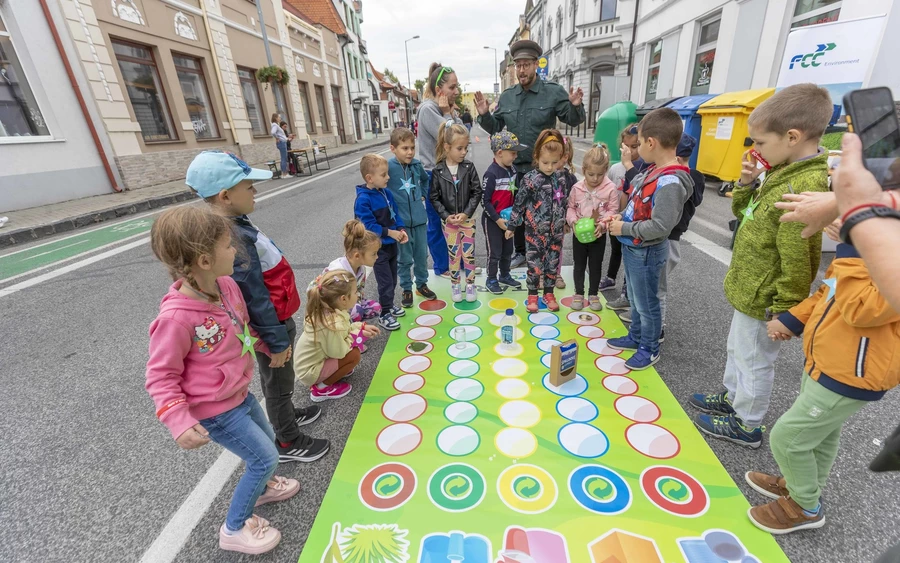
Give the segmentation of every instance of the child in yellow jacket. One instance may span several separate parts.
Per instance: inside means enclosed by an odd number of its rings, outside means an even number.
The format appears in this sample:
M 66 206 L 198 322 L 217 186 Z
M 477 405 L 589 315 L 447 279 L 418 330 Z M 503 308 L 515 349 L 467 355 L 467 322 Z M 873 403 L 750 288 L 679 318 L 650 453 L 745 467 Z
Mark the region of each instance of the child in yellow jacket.
M 845 421 L 871 401 L 879 400 L 886 392 L 900 383 L 900 356 L 894 352 L 900 348 L 900 314 L 890 306 L 875 286 L 865 265 L 851 245 L 839 244 L 835 259 L 828 269 L 824 283 L 814 294 L 767 324 L 768 334 L 774 340 L 784 340 L 804 332 L 804 350 L 806 358 L 800 393 L 791 408 L 778 420 L 771 433 L 769 445 L 784 477 L 749 471 L 745 477 L 752 488 L 774 501 L 751 508 L 748 514 L 754 525 L 773 534 L 784 534 L 803 529 L 818 528 L 825 524 L 825 515 L 819 498 L 838 452 L 841 429 Z M 826 232 L 837 241 L 834 224 Z

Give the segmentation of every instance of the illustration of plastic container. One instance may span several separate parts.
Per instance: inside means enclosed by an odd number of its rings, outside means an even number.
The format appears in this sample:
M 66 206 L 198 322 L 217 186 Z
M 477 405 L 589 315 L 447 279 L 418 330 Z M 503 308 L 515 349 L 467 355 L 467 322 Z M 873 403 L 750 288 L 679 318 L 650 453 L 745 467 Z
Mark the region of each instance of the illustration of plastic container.
M 423 539 L 420 552 L 419 563 L 442 563 L 453 562 L 476 563 L 490 563 L 490 544 L 484 537 L 477 535 L 467 535 L 461 532 L 454 531 L 447 534 L 432 534 Z

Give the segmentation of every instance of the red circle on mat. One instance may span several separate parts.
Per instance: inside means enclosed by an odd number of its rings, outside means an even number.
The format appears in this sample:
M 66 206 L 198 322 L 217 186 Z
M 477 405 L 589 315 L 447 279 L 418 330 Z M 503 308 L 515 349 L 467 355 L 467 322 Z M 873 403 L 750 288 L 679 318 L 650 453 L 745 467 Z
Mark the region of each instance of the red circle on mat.
M 667 512 L 684 517 L 698 517 L 705 513 L 709 507 L 709 497 L 702 485 L 693 477 L 680 469 L 668 466 L 653 466 L 645 469 L 640 478 L 642 490 L 649 500 L 658 507 Z M 670 500 L 661 494 L 657 488 L 657 483 L 660 479 L 669 477 L 675 479 L 685 484 L 691 492 L 692 498 L 687 503 L 677 503 Z
M 444 309 L 447 305 L 445 301 L 437 299 L 439 300 L 426 300 L 419 303 L 419 308 L 424 311 L 438 311 Z
M 416 488 L 416 477 L 412 469 L 401 463 L 389 462 L 377 466 L 369 470 L 360 482 L 359 489 L 359 496 L 361 501 L 370 508 L 377 511 L 386 511 L 395 509 L 406 503 L 413 494 Z M 380 497 L 374 490 L 375 482 L 382 476 L 389 473 L 393 473 L 400 477 L 402 482 L 400 490 L 394 495 L 389 498 Z
M 567 296 L 560 299 L 559 302 L 561 305 L 566 307 L 571 308 L 571 305 L 573 297 L 571 296 Z

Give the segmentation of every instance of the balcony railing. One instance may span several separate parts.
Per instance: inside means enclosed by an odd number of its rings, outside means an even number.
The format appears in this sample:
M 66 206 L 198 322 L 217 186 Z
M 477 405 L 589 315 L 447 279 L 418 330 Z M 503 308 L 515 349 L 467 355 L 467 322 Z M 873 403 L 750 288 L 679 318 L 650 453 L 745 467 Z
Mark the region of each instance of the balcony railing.
M 587 46 L 597 43 L 605 42 L 620 35 L 620 34 L 615 28 L 619 19 L 614 19 L 588 24 L 584 24 L 578 27 L 577 32 L 576 45 L 581 46 Z

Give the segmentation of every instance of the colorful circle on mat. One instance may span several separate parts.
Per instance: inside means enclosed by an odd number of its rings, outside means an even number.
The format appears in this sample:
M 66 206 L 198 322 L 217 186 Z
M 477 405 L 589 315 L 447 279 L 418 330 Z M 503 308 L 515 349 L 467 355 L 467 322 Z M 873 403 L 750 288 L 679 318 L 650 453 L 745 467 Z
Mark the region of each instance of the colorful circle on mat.
M 407 336 L 410 340 L 419 341 L 423 341 L 428 340 L 434 337 L 436 333 L 435 329 L 430 326 L 418 326 L 412 328 L 407 332 Z
M 601 371 L 610 375 L 624 375 L 632 371 L 627 367 L 625 365 L 625 360 L 617 356 L 600 356 L 595 361 L 595 366 Z
M 416 449 L 421 443 L 422 439 L 422 431 L 416 426 L 409 423 L 394 423 L 381 430 L 376 439 L 376 445 L 381 452 L 390 456 L 401 456 L 409 453 Z
M 464 359 L 472 358 L 478 354 L 481 348 L 477 344 L 469 342 L 460 342 L 449 345 L 446 352 L 453 358 Z
M 503 324 L 505 317 L 505 313 L 498 313 L 493 315 L 489 318 L 489 322 L 493 325 L 499 327 Z M 517 315 L 513 315 L 514 321 L 517 326 L 522 323 L 522 318 Z
M 407 373 L 419 373 L 430 368 L 432 362 L 427 356 L 418 356 L 414 355 L 412 356 L 408 356 L 404 358 L 399 362 L 398 366 L 401 371 Z
M 518 343 L 513 343 L 512 345 L 508 345 L 498 344 L 494 346 L 495 353 L 501 356 L 506 357 L 515 357 L 520 355 L 524 352 L 524 348 Z
M 632 395 L 626 395 L 616 399 L 613 406 L 620 415 L 634 422 L 645 423 L 650 423 L 654 422 L 660 418 L 661 414 L 659 407 L 653 402 L 643 397 Z
M 691 475 L 679 469 L 673 467 L 660 465 L 649 467 L 642 472 L 640 479 L 642 489 L 646 497 L 659 508 L 674 515 L 691 518 L 701 516 L 708 510 L 710 502 L 708 494 L 702 485 Z
M 474 376 L 480 370 L 480 366 L 477 362 L 466 359 L 461 360 L 457 360 L 451 363 L 448 367 L 449 373 L 455 377 L 465 378 Z
M 560 340 L 552 339 L 544 339 L 537 342 L 537 348 L 546 353 L 550 353 L 553 347 L 561 344 Z
M 632 504 L 632 493 L 626 481 L 616 472 L 606 467 L 598 465 L 583 465 L 572 471 L 568 479 L 568 485 L 570 493 L 579 504 L 588 510 L 602 515 L 613 515 L 625 512 Z
M 495 373 L 502 377 L 520 377 L 526 374 L 528 370 L 528 364 L 522 360 L 515 358 L 503 358 L 496 361 L 492 364 L 492 368 Z
M 551 312 L 539 312 L 537 313 L 533 313 L 528 316 L 529 321 L 533 324 L 538 325 L 554 325 L 559 321 L 559 317 L 555 314 Z
M 441 300 L 437 299 L 435 300 L 424 300 L 420 302 L 418 306 L 421 310 L 426 311 L 438 311 L 444 309 L 447 305 L 446 301 Z
M 508 457 L 515 459 L 519 459 L 527 457 L 533 454 L 537 449 L 538 445 L 537 440 L 533 433 L 526 429 L 509 427 L 500 430 L 495 437 L 495 446 L 499 452 Z
M 496 298 L 489 301 L 488 305 L 491 309 L 504 312 L 508 309 L 515 309 L 518 304 L 514 299 L 508 298 Z
M 427 408 L 427 401 L 420 395 L 413 393 L 403 393 L 389 397 L 382 405 L 382 415 L 387 419 L 394 422 L 409 422 L 421 416 Z
M 595 354 L 600 355 L 605 355 L 607 350 L 611 352 L 615 352 L 607 346 L 608 339 L 604 338 L 593 338 L 588 340 L 586 344 L 587 349 Z
M 388 511 L 398 508 L 407 502 L 413 495 L 417 486 L 416 475 L 410 467 L 404 464 L 392 462 L 377 465 L 368 471 L 360 482 L 358 492 L 361 502 L 371 509 L 377 511 Z
M 495 389 L 498 395 L 506 399 L 514 400 L 524 398 L 529 394 L 531 389 L 529 384 L 520 379 L 512 378 L 507 378 L 497 382 Z
M 538 325 L 531 328 L 530 332 L 533 337 L 540 339 L 554 339 L 560 337 L 560 330 L 556 327 L 549 325 Z
M 594 458 L 603 456 L 609 450 L 609 441 L 605 434 L 599 429 L 589 424 L 573 422 L 565 425 L 558 431 L 558 440 L 560 444 L 568 453 L 581 458 Z
M 565 307 L 570 308 L 572 307 L 573 296 L 568 296 L 561 298 L 559 301 L 560 304 Z
M 505 469 L 499 476 L 497 482 L 497 492 L 502 501 L 512 510 L 526 514 L 536 514 L 544 512 L 553 507 L 558 497 L 558 488 L 552 477 L 545 469 L 529 464 L 516 464 Z
M 576 377 L 564 383 L 558 387 L 552 385 L 549 380 L 550 375 L 548 372 L 542 379 L 542 383 L 546 389 L 555 394 L 561 396 L 576 396 L 585 392 L 588 388 L 587 380 L 581 374 L 576 374 Z
M 574 311 L 568 314 L 566 318 L 572 323 L 577 325 L 588 326 L 595 325 L 600 322 L 600 316 L 595 313 L 582 310 L 583 311 Z
M 434 349 L 434 345 L 430 342 L 424 341 L 414 341 L 407 344 L 406 350 L 408 354 L 415 355 L 424 355 L 430 353 Z
M 588 339 L 599 338 L 603 337 L 605 333 L 600 327 L 588 325 L 583 325 L 578 327 L 577 332 L 580 335 Z
M 602 385 L 610 392 L 620 395 L 630 395 L 636 393 L 639 388 L 637 383 L 632 379 L 630 377 L 618 375 L 612 375 L 605 377 L 602 381 Z
M 498 409 L 498 415 L 503 422 L 510 427 L 527 428 L 534 427 L 541 419 L 541 411 L 533 403 L 522 400 L 514 400 L 505 403 Z
M 668 459 L 677 455 L 680 451 L 680 443 L 676 436 L 665 428 L 654 424 L 642 423 L 634 423 L 625 430 L 625 437 L 630 446 L 643 455 L 656 459 Z
M 416 324 L 423 327 L 432 327 L 436 325 L 441 323 L 443 319 L 440 315 L 434 314 L 426 314 L 418 316 L 415 320 Z M 426 301 L 422 303 L 429 303 Z
M 427 490 L 429 498 L 438 508 L 450 512 L 462 512 L 476 507 L 484 499 L 486 488 L 485 479 L 479 471 L 470 465 L 461 463 L 452 463 L 437 469 L 430 477 Z
M 424 386 L 425 380 L 420 374 L 404 374 L 394 379 L 393 387 L 398 391 L 405 393 L 415 392 Z
M 482 305 L 481 301 L 477 300 L 473 302 L 464 301 L 458 302 L 453 304 L 454 308 L 461 311 L 471 311 L 479 309 Z
M 439 449 L 444 453 L 451 456 L 464 456 L 473 453 L 480 445 L 480 436 L 475 430 L 468 426 L 462 425 L 455 425 L 447 427 L 440 431 L 437 437 L 436 443 Z
M 447 420 L 455 424 L 467 424 L 476 418 L 478 414 L 478 409 L 473 404 L 466 402 L 454 402 L 446 406 L 444 410 L 444 415 Z
M 456 329 L 459 328 L 463 329 L 465 336 L 463 341 L 470 342 L 479 339 L 483 334 L 482 328 L 475 326 L 468 326 L 464 325 L 451 328 L 448 333 L 449 337 L 454 340 L 457 340 Z
M 547 353 L 542 356 L 540 360 L 543 365 L 548 368 L 550 368 L 551 364 L 551 354 Z
M 517 342 L 521 340 L 524 336 L 524 332 L 519 327 L 514 327 L 514 338 Z M 494 335 L 498 340 L 502 340 L 502 328 L 498 328 L 494 333 Z
M 544 301 L 542 297 L 539 297 L 538 302 L 538 306 L 539 310 L 543 310 L 547 309 L 546 303 Z M 524 305 L 527 306 L 527 299 L 521 303 Z
M 471 401 L 476 399 L 482 395 L 484 391 L 483 385 L 479 380 L 465 378 L 463 379 L 457 379 L 449 382 L 445 388 L 445 393 L 452 399 L 458 401 Z
M 454 318 L 454 322 L 460 325 L 470 325 L 474 324 L 478 322 L 480 318 L 478 315 L 471 313 L 461 313 Z
M 580 422 L 585 423 L 594 420 L 599 414 L 599 410 L 597 406 L 589 400 L 579 397 L 566 397 L 559 400 L 556 405 L 557 413 L 564 418 L 574 422 Z

